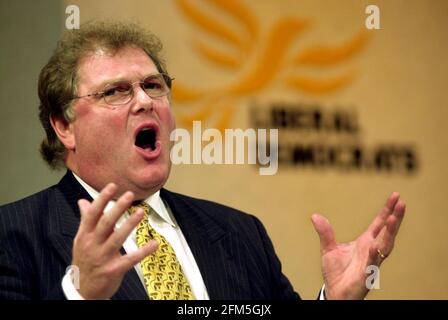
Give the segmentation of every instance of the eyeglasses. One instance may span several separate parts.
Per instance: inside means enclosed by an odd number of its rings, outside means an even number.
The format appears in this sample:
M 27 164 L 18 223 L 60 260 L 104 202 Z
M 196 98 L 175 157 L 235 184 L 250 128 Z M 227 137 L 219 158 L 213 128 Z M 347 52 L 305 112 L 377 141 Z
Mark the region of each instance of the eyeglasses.
M 112 105 L 122 105 L 131 101 L 134 95 L 134 84 L 138 83 L 139 85 L 150 98 L 155 98 L 167 95 L 170 91 L 173 78 L 170 77 L 166 74 L 161 73 L 159 74 L 150 75 L 143 80 L 132 83 L 125 81 L 120 81 L 106 85 L 103 91 L 93 93 L 72 98 L 72 99 L 76 99 L 93 96 L 102 97 L 107 104 Z

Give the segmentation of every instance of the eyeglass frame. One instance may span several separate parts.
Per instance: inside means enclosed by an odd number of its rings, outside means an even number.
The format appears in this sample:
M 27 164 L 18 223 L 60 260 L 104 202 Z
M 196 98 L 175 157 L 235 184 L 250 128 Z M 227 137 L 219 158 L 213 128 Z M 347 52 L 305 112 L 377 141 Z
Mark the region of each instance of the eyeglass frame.
M 134 86 L 136 83 L 140 83 L 140 87 L 150 98 L 158 98 L 167 95 L 171 91 L 172 81 L 176 78 L 171 78 L 168 74 L 164 73 L 158 73 L 156 74 L 151 74 L 143 78 L 143 80 L 136 81 L 131 83 L 131 82 L 125 80 L 113 82 L 109 83 L 105 85 L 102 91 L 95 92 L 85 95 L 81 96 L 77 96 L 70 99 L 70 101 L 73 100 L 88 97 L 95 96 L 95 97 L 99 96 L 103 99 L 106 104 L 110 105 L 114 105 L 114 106 L 127 104 L 129 102 L 133 99 L 135 93 Z M 108 103 L 106 100 L 106 96 L 104 95 L 108 86 L 111 86 L 120 83 L 125 83 L 130 84 L 130 94 L 126 95 L 129 97 L 127 101 L 122 103 L 114 104 Z M 158 76 L 162 78 L 165 84 L 168 89 L 166 93 L 160 94 L 162 95 L 151 96 L 142 86 L 145 80 L 151 77 L 155 77 Z

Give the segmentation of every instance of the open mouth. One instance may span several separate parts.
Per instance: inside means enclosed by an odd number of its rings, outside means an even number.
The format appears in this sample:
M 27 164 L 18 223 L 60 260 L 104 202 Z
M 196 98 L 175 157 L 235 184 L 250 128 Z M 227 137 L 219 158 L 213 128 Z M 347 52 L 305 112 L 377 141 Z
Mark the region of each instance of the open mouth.
M 154 151 L 156 148 L 156 130 L 152 128 L 144 128 L 140 131 L 139 131 L 136 137 L 135 141 L 135 145 L 140 148 L 146 150 L 150 151 Z

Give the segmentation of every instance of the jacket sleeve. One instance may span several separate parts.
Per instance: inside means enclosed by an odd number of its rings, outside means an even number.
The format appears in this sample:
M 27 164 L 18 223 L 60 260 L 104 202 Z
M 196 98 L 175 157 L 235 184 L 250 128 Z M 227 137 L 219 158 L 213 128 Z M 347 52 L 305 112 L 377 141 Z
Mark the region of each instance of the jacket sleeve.
M 272 242 L 269 237 L 266 230 L 263 225 L 257 217 L 253 217 L 256 226 L 260 235 L 270 270 L 273 291 L 272 294 L 272 298 L 275 300 L 294 300 L 301 299 L 300 295 L 296 292 L 294 290 L 290 282 L 287 278 L 283 273 L 281 263 L 278 257 L 275 252 Z

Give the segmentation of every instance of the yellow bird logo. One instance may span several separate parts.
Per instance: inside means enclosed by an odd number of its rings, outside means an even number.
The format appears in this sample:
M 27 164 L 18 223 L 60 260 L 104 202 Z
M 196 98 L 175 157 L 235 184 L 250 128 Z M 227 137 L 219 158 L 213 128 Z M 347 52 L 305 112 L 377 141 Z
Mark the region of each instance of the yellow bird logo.
M 311 27 L 311 21 L 295 17 L 280 19 L 270 28 L 265 36 L 261 37 L 260 25 L 252 12 L 239 0 L 204 0 L 223 14 L 220 20 L 207 14 L 204 9 L 199 7 L 197 1 L 187 0 L 175 0 L 182 14 L 203 31 L 227 46 L 219 49 L 197 38 L 193 39 L 193 49 L 203 60 L 209 62 L 215 69 L 231 71 L 234 77 L 232 82 L 217 88 L 196 88 L 187 86 L 178 78 L 173 87 L 173 96 L 181 126 L 189 128 L 195 120 L 205 121 L 213 117 L 217 120 L 214 126 L 222 131 L 229 127 L 237 101 L 257 94 L 275 84 L 279 84 L 296 92 L 312 95 L 320 95 L 332 92 L 345 86 L 352 81 L 355 75 L 353 69 L 334 76 L 318 77 L 300 73 L 300 67 L 330 68 L 352 57 L 364 47 L 368 37 L 367 32 L 362 30 L 346 43 L 338 46 L 327 46 L 319 45 L 309 47 L 293 53 L 291 47 L 298 38 Z M 232 18 L 237 24 L 225 23 L 225 18 Z

